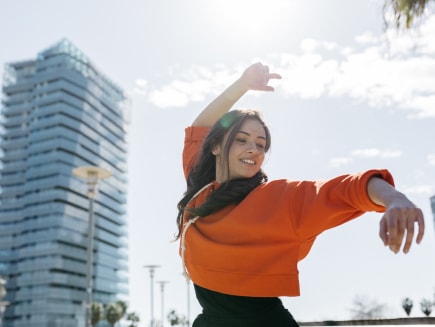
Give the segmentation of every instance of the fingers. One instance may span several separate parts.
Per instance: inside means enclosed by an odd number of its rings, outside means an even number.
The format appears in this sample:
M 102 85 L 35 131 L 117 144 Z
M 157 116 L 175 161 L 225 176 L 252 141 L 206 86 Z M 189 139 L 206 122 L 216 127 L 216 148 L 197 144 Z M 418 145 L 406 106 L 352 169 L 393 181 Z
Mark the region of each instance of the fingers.
M 406 226 L 407 230 L 407 234 L 405 239 L 405 243 L 403 249 L 404 254 L 408 253 L 412 244 L 413 237 L 414 233 L 414 221 L 410 219 L 409 219 Z
M 281 79 L 282 77 L 280 74 L 276 73 L 270 73 L 269 75 L 269 79 Z
M 379 235 L 384 244 L 384 246 L 387 246 L 388 244 L 388 238 L 387 227 L 387 223 L 385 218 L 382 218 L 380 222 L 380 230 Z
M 254 90 L 269 91 L 274 91 L 274 87 L 268 85 L 271 79 L 282 79 L 281 75 L 276 73 L 270 73 L 268 65 L 264 65 L 260 62 L 251 65 L 245 72 L 245 77 L 249 84 L 249 88 Z
M 416 243 L 419 244 L 422 240 L 424 233 L 425 229 L 425 225 L 424 221 L 423 214 L 420 209 L 420 211 L 418 215 L 417 214 L 416 220 L 418 227 L 418 233 L 416 239 Z
M 416 208 L 394 208 L 386 212 L 381 220 L 379 235 L 385 246 L 388 246 L 393 253 L 398 253 L 403 243 L 403 251 L 405 254 L 409 252 L 414 238 L 415 230 L 415 225 L 417 222 L 418 232 L 416 239 L 416 243 L 419 244 L 423 238 L 424 232 L 424 222 L 423 215 L 420 209 Z
M 266 91 L 273 91 L 275 90 L 274 87 L 273 87 L 269 85 L 268 84 L 271 79 L 281 79 L 281 75 L 280 75 L 276 73 L 269 73 L 267 72 L 264 77 L 264 86 L 263 90 Z
M 264 76 L 267 84 L 270 79 L 280 79 L 282 78 L 280 74 L 276 73 L 271 73 L 269 72 L 269 68 L 266 64 L 266 66 L 263 66 Z
M 398 224 L 398 220 L 396 217 L 395 209 L 388 211 L 384 214 L 384 219 L 385 228 L 384 232 L 386 233 L 386 245 L 389 246 L 390 250 L 396 254 L 399 250 L 402 242 L 403 236 L 403 223 L 400 227 Z M 402 230 L 401 232 L 398 230 Z

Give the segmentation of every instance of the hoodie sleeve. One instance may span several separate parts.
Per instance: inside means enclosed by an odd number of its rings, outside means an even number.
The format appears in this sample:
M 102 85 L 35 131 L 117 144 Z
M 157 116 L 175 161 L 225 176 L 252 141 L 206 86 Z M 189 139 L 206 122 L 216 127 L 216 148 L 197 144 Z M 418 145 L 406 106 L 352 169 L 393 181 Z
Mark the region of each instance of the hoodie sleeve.
M 196 161 L 202 145 L 203 141 L 210 130 L 210 127 L 189 126 L 185 130 L 185 136 L 183 152 L 183 169 L 185 178 L 187 181 L 188 176 Z
M 388 170 L 382 169 L 376 169 L 354 174 L 343 175 L 326 181 L 306 181 L 300 182 L 296 189 L 300 188 L 296 197 L 292 197 L 290 208 L 298 233 L 302 239 L 311 239 L 326 230 L 335 227 L 355 218 L 369 211 L 382 212 L 386 211 L 384 207 L 376 204 L 369 198 L 367 190 L 367 184 L 370 178 L 376 176 L 382 178 L 394 186 L 394 181 L 392 176 Z

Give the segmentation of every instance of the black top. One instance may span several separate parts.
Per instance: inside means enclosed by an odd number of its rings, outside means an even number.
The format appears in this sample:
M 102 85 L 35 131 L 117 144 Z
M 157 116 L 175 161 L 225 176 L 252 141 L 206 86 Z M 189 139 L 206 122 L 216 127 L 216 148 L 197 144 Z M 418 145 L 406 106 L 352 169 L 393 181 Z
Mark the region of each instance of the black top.
M 229 295 L 209 290 L 194 284 L 196 296 L 203 309 L 202 314 L 197 317 L 193 324 L 194 327 L 242 327 L 246 326 L 253 327 L 279 327 L 298 326 L 291 315 L 288 310 L 284 308 L 280 299 L 276 297 L 250 297 Z

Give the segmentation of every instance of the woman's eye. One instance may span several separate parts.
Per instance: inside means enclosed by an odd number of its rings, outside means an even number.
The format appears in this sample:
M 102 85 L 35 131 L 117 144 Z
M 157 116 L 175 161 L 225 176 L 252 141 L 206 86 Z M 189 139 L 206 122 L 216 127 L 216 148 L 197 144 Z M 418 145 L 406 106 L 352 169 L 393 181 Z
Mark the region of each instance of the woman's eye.
M 246 143 L 246 140 L 244 139 L 236 138 L 236 141 L 240 143 Z
M 265 148 L 265 145 L 261 144 L 257 144 L 257 147 L 262 150 L 266 149 Z

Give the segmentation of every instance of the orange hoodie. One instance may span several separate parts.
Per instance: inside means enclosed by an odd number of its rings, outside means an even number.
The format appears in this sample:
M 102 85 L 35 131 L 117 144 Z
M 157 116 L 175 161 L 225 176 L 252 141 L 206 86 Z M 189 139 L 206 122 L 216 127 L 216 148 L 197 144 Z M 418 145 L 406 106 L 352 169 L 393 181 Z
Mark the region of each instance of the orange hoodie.
M 283 179 L 267 182 L 255 188 L 241 203 L 227 207 L 206 217 L 200 218 L 185 231 L 185 262 L 188 273 L 194 283 L 205 288 L 222 293 L 233 295 L 263 297 L 296 296 L 300 295 L 297 263 L 307 255 L 317 236 L 325 230 L 335 227 L 359 216 L 368 211 L 384 212 L 385 208 L 372 202 L 368 196 L 366 188 L 368 180 L 375 175 L 383 178 L 394 186 L 393 178 L 387 170 L 382 169 L 344 175 L 325 181 L 292 181 Z M 203 127 L 187 127 L 185 133 L 185 144 L 183 154 L 183 167 L 186 178 L 192 167 L 209 128 Z M 189 206 L 196 207 L 203 203 L 209 194 L 219 185 L 215 182 L 193 199 Z

